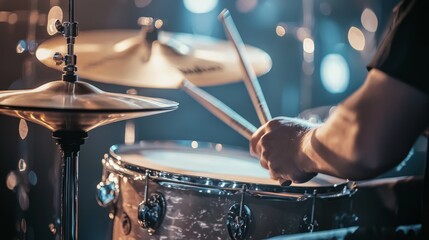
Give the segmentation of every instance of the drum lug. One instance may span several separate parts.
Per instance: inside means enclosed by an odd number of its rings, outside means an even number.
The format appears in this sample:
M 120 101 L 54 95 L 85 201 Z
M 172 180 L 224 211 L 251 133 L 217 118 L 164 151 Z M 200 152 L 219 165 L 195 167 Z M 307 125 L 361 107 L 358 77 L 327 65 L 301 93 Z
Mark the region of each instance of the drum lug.
M 107 155 L 102 160 L 103 170 L 102 179 L 99 183 L 96 188 L 97 188 L 96 199 L 99 205 L 106 208 L 109 207 L 109 219 L 113 220 L 116 213 L 116 209 L 115 204 L 118 199 L 120 190 L 119 187 L 119 179 L 117 175 L 113 173 L 109 173 L 106 168 L 109 164 L 108 160 Z
M 243 239 L 247 235 L 248 229 L 249 224 L 250 226 L 251 218 L 251 211 L 249 207 L 244 204 L 244 196 L 247 188 L 246 185 L 243 185 L 241 199 L 240 203 L 236 203 L 231 206 L 228 212 L 227 217 L 227 227 L 230 238 L 234 240 L 239 240 Z
M 149 235 L 153 235 L 158 227 L 159 227 L 163 219 L 165 212 L 166 206 L 165 199 L 161 193 L 154 193 L 149 196 L 148 191 L 149 193 L 149 171 L 146 171 L 145 177 L 146 181 L 145 188 L 144 200 L 139 204 L 137 216 L 138 216 L 138 222 L 141 227 L 148 230 Z
M 119 183 L 118 185 L 119 180 L 116 174 L 110 173 L 108 177 L 98 183 L 97 188 L 97 193 L 96 198 L 99 205 L 103 207 L 107 207 L 113 205 L 117 201 L 119 194 Z
M 359 219 L 358 215 L 356 215 L 353 211 L 353 200 L 350 194 L 350 203 L 348 211 L 342 214 L 337 214 L 335 218 L 337 227 L 339 228 L 343 228 L 346 227 L 355 226 L 357 223 Z
M 318 230 L 318 226 L 319 226 L 317 221 L 306 215 L 304 215 L 300 226 L 301 232 L 312 232 Z
M 311 216 L 309 218 L 307 214 L 303 217 L 300 227 L 303 232 L 307 231 L 308 232 L 312 232 L 317 230 L 319 226 L 317 220 L 315 220 L 315 211 L 316 203 L 317 191 L 316 189 L 313 190 L 313 194 L 311 195 L 312 199 L 311 211 L 309 215 Z

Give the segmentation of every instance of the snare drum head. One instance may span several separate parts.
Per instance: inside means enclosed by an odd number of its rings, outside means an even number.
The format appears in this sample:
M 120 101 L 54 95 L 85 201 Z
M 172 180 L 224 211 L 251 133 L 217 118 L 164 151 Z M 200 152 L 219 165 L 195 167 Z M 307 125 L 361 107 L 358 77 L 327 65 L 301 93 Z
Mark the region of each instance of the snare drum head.
M 134 166 L 140 169 L 147 169 L 170 173 L 206 178 L 265 185 L 280 185 L 277 181 L 271 179 L 267 170 L 261 167 L 258 159 L 250 155 L 248 150 L 213 143 L 190 141 L 143 141 L 138 144 L 132 145 L 115 145 L 111 147 L 111 155 L 123 164 Z M 330 186 L 346 182 L 346 180 L 322 174 L 319 174 L 308 182 L 300 184 L 293 184 L 293 186 L 313 187 Z

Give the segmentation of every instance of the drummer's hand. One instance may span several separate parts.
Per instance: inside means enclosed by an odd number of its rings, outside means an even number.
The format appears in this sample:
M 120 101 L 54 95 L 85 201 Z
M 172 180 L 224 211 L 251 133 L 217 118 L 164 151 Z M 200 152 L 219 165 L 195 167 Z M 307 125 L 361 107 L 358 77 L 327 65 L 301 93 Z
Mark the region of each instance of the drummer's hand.
M 301 143 L 302 137 L 309 131 L 316 126 L 304 120 L 295 118 L 279 117 L 273 119 L 262 126 L 253 134 L 250 143 L 250 150 L 251 154 L 259 158 L 262 167 L 269 170 L 271 178 L 278 181 L 283 185 L 284 182 L 291 181 L 295 183 L 301 183 L 306 182 L 313 178 L 318 173 L 310 172 L 305 170 L 311 162 L 309 158 L 301 151 Z

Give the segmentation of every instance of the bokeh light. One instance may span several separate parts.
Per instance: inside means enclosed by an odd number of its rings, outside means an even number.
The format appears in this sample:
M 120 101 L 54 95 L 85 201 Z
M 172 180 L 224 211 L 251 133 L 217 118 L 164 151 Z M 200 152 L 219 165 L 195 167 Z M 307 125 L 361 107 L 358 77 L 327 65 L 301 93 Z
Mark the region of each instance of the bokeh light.
M 300 29 L 299 27 L 296 33 L 297 37 L 300 41 L 302 41 L 306 38 L 310 37 L 310 31 L 309 29 L 304 27 L 300 27 Z
M 19 171 L 23 172 L 24 171 L 27 169 L 27 164 L 25 160 L 21 158 L 18 162 L 18 167 Z
M 20 119 L 19 126 L 19 134 L 21 139 L 23 140 L 27 137 L 28 133 L 28 126 L 25 120 L 24 119 Z
M 244 13 L 252 11 L 257 6 L 258 2 L 258 0 L 237 0 L 236 5 L 237 10 L 240 12 Z
M 211 11 L 217 6 L 218 2 L 218 0 L 184 0 L 183 2 L 187 10 L 188 10 L 191 12 L 198 14 L 207 13 Z
M 27 48 L 27 44 L 25 40 L 19 40 L 17 45 L 16 47 L 16 51 L 17 53 L 21 53 L 25 52 Z
M 351 46 L 355 49 L 359 51 L 362 51 L 365 47 L 365 43 L 366 43 L 364 34 L 363 33 L 361 30 L 355 27 L 351 27 L 348 32 L 348 40 Z
M 134 0 L 134 3 L 137 8 L 143 8 L 149 5 L 152 1 L 153 0 Z
M 21 210 L 25 211 L 28 210 L 29 206 L 29 198 L 28 194 L 24 188 L 25 187 L 19 186 L 18 189 L 18 193 L 17 191 L 18 197 L 18 201 L 21 208 Z
M 287 29 L 285 25 L 286 24 L 280 23 L 276 26 L 276 34 L 280 37 L 281 37 L 285 36 Z
M 378 27 L 378 20 L 376 14 L 371 9 L 367 8 L 365 8 L 361 15 L 361 21 L 362 25 L 367 31 L 372 32 L 376 32 L 376 31 Z
M 12 172 L 9 172 L 6 178 L 6 185 L 9 190 L 13 190 L 17 185 L 18 184 L 18 180 L 17 176 L 14 171 L 10 171 Z
M 18 19 L 18 14 L 14 13 L 11 13 L 8 17 L 8 23 L 12 25 L 17 23 Z
M 28 180 L 31 185 L 35 186 L 37 183 L 37 176 L 35 172 L 34 171 L 30 171 L 28 175 Z
M 303 50 L 307 53 L 314 53 L 315 48 L 314 41 L 310 38 L 305 38 L 303 41 Z
M 321 79 L 323 86 L 331 93 L 340 93 L 344 92 L 347 88 L 349 84 L 350 78 L 350 74 L 349 67 L 344 57 L 338 54 L 327 54 L 322 60 L 320 69 Z

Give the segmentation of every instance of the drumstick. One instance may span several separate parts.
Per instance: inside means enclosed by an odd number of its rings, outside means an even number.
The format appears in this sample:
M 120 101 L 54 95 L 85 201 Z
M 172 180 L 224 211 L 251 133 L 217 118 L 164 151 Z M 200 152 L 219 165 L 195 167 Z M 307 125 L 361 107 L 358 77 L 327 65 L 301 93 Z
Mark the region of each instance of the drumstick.
M 267 121 L 271 120 L 271 115 L 270 113 L 254 70 L 248 59 L 246 50 L 245 46 L 233 21 L 231 15 L 227 9 L 224 9 L 218 16 L 219 20 L 223 23 L 226 34 L 229 40 L 233 43 L 236 50 L 239 56 L 243 72 L 244 72 L 244 80 L 245 84 L 257 113 L 259 119 L 261 124 L 265 124 Z
M 181 88 L 198 102 L 202 105 L 213 114 L 225 123 L 243 136 L 250 141 L 252 134 L 258 129 L 250 123 L 245 119 L 218 99 L 196 86 L 185 78 L 182 82 Z

